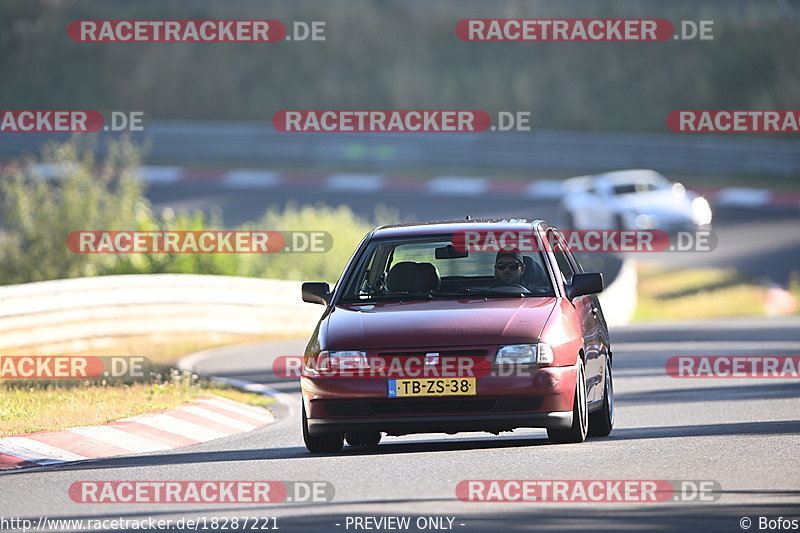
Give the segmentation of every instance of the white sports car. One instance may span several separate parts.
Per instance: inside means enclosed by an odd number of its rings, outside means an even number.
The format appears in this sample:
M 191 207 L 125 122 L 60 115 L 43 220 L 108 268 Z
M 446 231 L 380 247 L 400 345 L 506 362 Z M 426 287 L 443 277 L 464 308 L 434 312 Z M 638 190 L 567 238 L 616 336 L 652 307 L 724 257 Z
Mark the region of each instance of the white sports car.
M 705 229 L 710 227 L 712 212 L 706 199 L 686 190 L 682 184 L 671 182 L 658 172 L 644 169 L 633 169 L 609 172 L 595 175 L 572 178 L 564 181 L 564 195 L 560 204 L 558 217 L 563 228 L 582 230 L 609 229 L 630 229 L 675 231 Z

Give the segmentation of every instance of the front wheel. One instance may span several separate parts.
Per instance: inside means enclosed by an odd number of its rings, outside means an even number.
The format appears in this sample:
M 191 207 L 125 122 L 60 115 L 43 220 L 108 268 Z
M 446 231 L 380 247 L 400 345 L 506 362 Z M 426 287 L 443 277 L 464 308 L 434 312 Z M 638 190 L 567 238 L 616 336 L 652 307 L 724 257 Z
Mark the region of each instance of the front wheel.
M 579 443 L 585 441 L 588 431 L 588 406 L 585 374 L 583 361 L 579 357 L 578 362 L 578 372 L 573 410 L 572 425 L 569 429 L 547 429 L 548 438 L 554 443 Z
M 304 442 L 309 452 L 314 453 L 335 453 L 342 450 L 344 443 L 343 437 L 341 433 L 334 433 L 318 435 L 311 435 L 308 428 L 307 418 L 304 405 L 302 411 L 302 421 Z
M 604 383 L 604 393 L 603 404 L 601 409 L 589 415 L 589 436 L 605 437 L 609 435 L 612 431 L 614 420 L 614 394 L 612 372 L 612 366 L 610 360 L 607 355 L 606 362 L 606 371 Z

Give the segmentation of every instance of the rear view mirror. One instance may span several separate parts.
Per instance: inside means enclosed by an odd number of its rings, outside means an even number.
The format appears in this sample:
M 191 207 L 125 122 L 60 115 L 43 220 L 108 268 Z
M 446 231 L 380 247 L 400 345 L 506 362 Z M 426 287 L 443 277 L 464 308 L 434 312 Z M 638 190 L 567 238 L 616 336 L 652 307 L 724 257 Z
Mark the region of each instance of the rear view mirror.
M 603 277 L 601 273 L 577 273 L 572 276 L 571 283 L 566 286 L 567 296 L 570 301 L 579 296 L 598 293 L 603 291 Z
M 302 298 L 305 302 L 328 305 L 331 297 L 329 284 L 326 282 L 304 282 L 302 285 Z
M 469 256 L 469 252 L 465 250 L 466 251 L 460 251 L 456 249 L 451 245 L 449 245 L 442 247 L 437 247 L 435 250 L 435 259 L 444 259 L 465 258 Z

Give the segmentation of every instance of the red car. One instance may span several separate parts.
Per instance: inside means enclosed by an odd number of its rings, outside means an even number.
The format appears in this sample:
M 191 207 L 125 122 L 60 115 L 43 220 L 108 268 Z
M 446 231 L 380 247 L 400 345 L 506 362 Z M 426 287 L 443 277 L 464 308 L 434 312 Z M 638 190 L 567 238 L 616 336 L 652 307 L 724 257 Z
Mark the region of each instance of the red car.
M 485 431 L 496 434 L 522 427 L 546 428 L 551 442 L 582 442 L 587 435 L 606 436 L 611 432 L 614 418 L 612 360 L 608 331 L 596 294 L 604 289 L 601 273 L 584 273 L 555 228 L 542 221 L 502 220 L 469 220 L 379 227 L 368 234 L 357 248 L 332 292 L 327 283 L 311 282 L 302 284 L 302 300 L 327 306 L 306 349 L 301 377 L 303 435 L 308 450 L 317 454 L 340 451 L 345 440 L 353 446 L 376 446 L 384 433 L 391 435 Z M 507 247 L 504 235 L 532 236 L 551 246 Z M 464 235 L 480 236 L 480 244 L 465 245 Z

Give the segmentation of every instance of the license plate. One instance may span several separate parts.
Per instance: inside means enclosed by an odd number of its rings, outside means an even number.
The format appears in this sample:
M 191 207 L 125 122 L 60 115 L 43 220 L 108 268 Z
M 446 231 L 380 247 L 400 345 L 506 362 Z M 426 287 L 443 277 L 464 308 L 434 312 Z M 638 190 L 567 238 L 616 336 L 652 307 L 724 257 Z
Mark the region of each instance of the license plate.
M 388 397 L 441 396 L 471 396 L 476 395 L 476 378 L 426 378 L 424 379 L 404 379 L 388 380 Z

